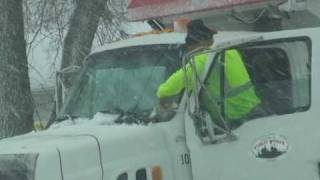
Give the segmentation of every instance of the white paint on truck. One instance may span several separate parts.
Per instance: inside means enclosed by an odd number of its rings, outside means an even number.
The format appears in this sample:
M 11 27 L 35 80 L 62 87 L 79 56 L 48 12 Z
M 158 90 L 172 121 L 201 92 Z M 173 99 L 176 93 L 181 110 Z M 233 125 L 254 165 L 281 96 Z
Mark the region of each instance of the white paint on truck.
M 187 143 L 191 153 L 193 178 L 199 180 L 204 180 L 210 177 L 217 180 L 222 180 L 235 179 L 239 180 L 256 179 L 271 179 L 275 180 L 279 179 L 303 179 L 314 180 L 319 179 L 319 169 L 320 155 L 319 153 L 320 145 L 317 141 L 320 137 L 318 127 L 320 124 L 319 117 L 320 97 L 318 92 L 320 92 L 319 80 L 320 70 L 319 72 L 320 63 L 319 59 L 320 55 L 320 28 L 311 28 L 309 29 L 267 33 L 263 34 L 264 41 L 300 37 L 308 37 L 311 41 L 311 49 L 309 49 L 311 57 L 310 65 L 311 71 L 311 105 L 309 109 L 305 111 L 280 115 L 276 115 L 259 118 L 246 122 L 232 132 L 238 137 L 236 141 L 220 143 L 216 144 L 204 145 L 195 134 L 195 129 L 191 118 L 186 118 Z M 275 160 L 262 160 L 254 156 L 253 151 L 255 143 L 260 139 L 271 134 L 283 135 L 287 141 L 289 148 L 286 154 L 280 158 Z M 294 49 L 298 52 L 302 49 Z
M 261 42 L 266 42 L 270 40 L 300 37 L 308 37 L 311 41 L 311 100 L 310 108 L 302 112 L 256 118 L 241 125 L 232 131 L 238 139 L 231 141 L 209 144 L 204 144 L 196 134 L 196 129 L 194 122 L 186 108 L 188 96 L 183 96 L 175 115 L 170 121 L 166 122 L 151 123 L 147 125 L 124 125 L 103 123 L 104 117 L 100 117 L 99 123 L 92 123 L 93 119 L 81 123 L 29 134 L 1 140 L 0 145 L 0 162 L 2 161 L 1 157 L 11 154 L 37 154 L 38 157 L 33 170 L 34 178 L 29 180 L 122 180 L 119 175 L 126 173 L 128 180 L 135 180 L 137 171 L 145 168 L 147 175 L 147 180 L 152 179 L 152 167 L 161 167 L 162 180 L 200 180 L 215 179 L 219 180 L 240 179 L 244 180 L 251 179 L 306 179 L 311 180 L 319 179 L 319 167 L 320 157 L 319 153 L 320 145 L 317 141 L 320 137 L 318 130 L 320 100 L 318 92 L 320 92 L 320 63 L 318 59 L 320 55 L 320 27 L 307 29 L 275 32 L 269 33 L 237 33 L 233 32 L 225 33 L 219 33 L 216 39 L 216 47 L 222 44 L 234 45 L 243 40 L 258 36 L 262 36 Z M 287 142 L 289 147 L 286 153 L 276 160 L 268 161 L 256 158 L 252 152 L 256 142 L 271 134 L 281 135 Z M 95 54 L 125 47 L 140 46 L 146 46 L 150 44 L 180 44 L 184 42 L 184 34 L 171 33 L 139 37 L 129 40 L 115 43 L 92 53 Z M 194 107 L 194 95 L 189 99 L 191 111 Z M 23 165 L 24 161 L 17 159 L 11 160 Z M 106 115 L 105 120 L 110 122 L 110 116 Z M 207 65 L 211 65 L 212 59 Z

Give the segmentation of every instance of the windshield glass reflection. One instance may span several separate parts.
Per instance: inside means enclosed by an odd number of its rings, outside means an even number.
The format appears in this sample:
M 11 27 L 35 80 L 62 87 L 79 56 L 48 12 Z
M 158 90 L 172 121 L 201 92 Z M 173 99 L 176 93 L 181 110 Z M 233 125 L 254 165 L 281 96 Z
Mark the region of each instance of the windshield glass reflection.
M 95 54 L 89 57 L 87 65 L 81 74 L 78 81 L 70 95 L 61 114 L 67 114 L 74 117 L 83 117 L 92 118 L 97 112 L 114 113 L 133 113 L 137 115 L 145 116 L 149 115 L 158 104 L 158 98 L 156 93 L 160 84 L 164 82 L 170 75 L 178 69 L 180 63 L 179 58 L 178 48 L 172 48 L 173 45 L 156 45 L 152 46 L 145 46 L 107 51 Z

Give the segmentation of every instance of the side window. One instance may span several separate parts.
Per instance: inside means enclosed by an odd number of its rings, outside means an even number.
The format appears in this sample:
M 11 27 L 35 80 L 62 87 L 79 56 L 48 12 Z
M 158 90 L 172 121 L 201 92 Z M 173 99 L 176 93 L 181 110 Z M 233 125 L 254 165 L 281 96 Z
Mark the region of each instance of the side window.
M 227 50 L 217 55 L 213 65 L 212 65 L 204 83 L 206 88 L 203 88 L 200 92 L 200 103 L 203 109 L 209 112 L 212 119 L 219 125 L 221 123 L 221 115 L 233 129 L 245 121 L 266 116 L 287 114 L 307 110 L 310 105 L 310 86 L 311 78 L 310 59 L 311 43 L 308 38 L 302 37 L 301 38 L 281 39 L 256 43 Z

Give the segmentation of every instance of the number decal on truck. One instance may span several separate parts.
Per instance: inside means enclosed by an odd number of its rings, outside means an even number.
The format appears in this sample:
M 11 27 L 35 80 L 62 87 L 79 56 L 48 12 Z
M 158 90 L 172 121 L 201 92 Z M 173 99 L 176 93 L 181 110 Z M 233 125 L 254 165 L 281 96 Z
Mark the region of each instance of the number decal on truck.
M 185 154 L 181 154 L 180 157 L 181 164 L 184 165 L 191 164 L 191 160 L 190 155 L 189 153 L 183 153 Z

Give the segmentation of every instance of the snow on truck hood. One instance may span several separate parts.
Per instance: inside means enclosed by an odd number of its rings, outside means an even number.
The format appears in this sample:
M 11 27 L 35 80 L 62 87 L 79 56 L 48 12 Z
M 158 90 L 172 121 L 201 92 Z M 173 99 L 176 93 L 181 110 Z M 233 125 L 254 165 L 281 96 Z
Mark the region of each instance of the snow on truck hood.
M 64 146 L 67 139 L 75 139 L 83 137 L 102 137 L 105 139 L 112 141 L 115 139 L 122 138 L 124 134 L 127 136 L 136 136 L 142 133 L 151 133 L 149 126 L 141 125 L 135 125 L 115 124 L 114 121 L 117 117 L 116 115 L 112 115 L 97 113 L 93 119 L 78 118 L 73 120 L 66 120 L 60 123 L 54 125 L 47 130 L 39 132 L 32 132 L 27 134 L 1 140 L 0 143 L 0 154 L 13 153 L 11 152 L 20 153 L 27 153 L 25 152 L 34 153 L 46 151 L 50 149 L 54 149 L 57 147 Z
M 40 132 L 35 132 L 10 138 L 4 139 L 0 141 L 0 174 L 1 172 L 1 163 L 7 162 L 6 159 L 17 162 L 22 165 L 26 164 L 25 157 L 31 159 L 33 164 L 28 170 L 32 175 L 35 171 L 35 180 L 48 179 L 48 174 L 50 174 L 50 180 L 59 179 L 61 167 L 64 168 L 63 172 L 66 177 L 73 176 L 78 172 L 87 170 L 93 167 L 97 167 L 92 171 L 88 172 L 85 177 L 81 176 L 84 179 L 101 179 L 102 175 L 102 159 L 106 167 L 110 167 L 114 161 L 123 159 L 129 155 L 135 158 L 139 155 L 142 156 L 150 157 L 155 153 L 162 153 L 159 148 L 165 146 L 162 131 L 151 124 L 147 126 L 137 125 L 121 125 L 113 123 L 115 116 L 99 113 L 92 120 L 84 119 L 75 119 L 72 125 L 66 122 L 61 123 L 48 130 Z M 133 141 L 134 146 L 130 145 L 130 151 L 125 151 Z
M 172 32 L 171 33 L 151 34 L 142 36 L 134 37 L 128 39 L 115 42 L 106 45 L 93 50 L 91 54 L 99 53 L 99 52 L 116 49 L 125 48 L 135 46 L 153 45 L 162 44 L 183 44 L 185 41 L 186 33 L 182 33 Z M 223 31 L 219 32 L 214 36 L 215 44 L 217 44 L 235 39 L 237 39 L 240 37 L 249 35 L 253 34 L 257 34 L 256 32 L 242 31 L 232 32 L 234 31 Z

